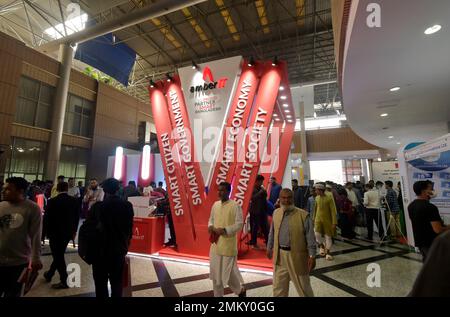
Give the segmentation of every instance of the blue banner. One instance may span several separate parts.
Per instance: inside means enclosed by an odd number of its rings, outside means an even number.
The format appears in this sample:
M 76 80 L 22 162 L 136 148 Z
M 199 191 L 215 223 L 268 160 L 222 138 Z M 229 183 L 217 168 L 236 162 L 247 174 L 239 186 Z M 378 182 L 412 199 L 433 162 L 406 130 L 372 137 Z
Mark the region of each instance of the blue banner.
M 114 44 L 113 37 L 111 33 L 80 44 L 79 43 L 75 56 L 75 58 L 99 70 L 115 79 L 126 87 L 128 85 L 129 76 L 135 62 L 136 56 L 136 52 L 124 43 Z

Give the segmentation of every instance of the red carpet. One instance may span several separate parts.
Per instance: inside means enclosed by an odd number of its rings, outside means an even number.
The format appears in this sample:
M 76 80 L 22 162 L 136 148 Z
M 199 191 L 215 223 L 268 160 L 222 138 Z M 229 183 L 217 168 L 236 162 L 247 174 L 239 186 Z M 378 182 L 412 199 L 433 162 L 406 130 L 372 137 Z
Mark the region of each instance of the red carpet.
M 243 242 L 241 245 L 241 249 L 238 256 L 238 263 L 240 268 L 250 269 L 264 271 L 268 272 L 272 272 L 272 261 L 266 258 L 266 249 L 254 250 L 248 246 Z M 182 260 L 186 260 L 202 262 L 209 263 L 209 256 L 201 256 L 188 254 L 184 254 L 176 251 L 174 248 L 167 247 L 159 250 L 159 255 L 166 257 L 171 258 Z M 264 245 L 263 241 L 259 239 L 258 244 L 260 246 Z

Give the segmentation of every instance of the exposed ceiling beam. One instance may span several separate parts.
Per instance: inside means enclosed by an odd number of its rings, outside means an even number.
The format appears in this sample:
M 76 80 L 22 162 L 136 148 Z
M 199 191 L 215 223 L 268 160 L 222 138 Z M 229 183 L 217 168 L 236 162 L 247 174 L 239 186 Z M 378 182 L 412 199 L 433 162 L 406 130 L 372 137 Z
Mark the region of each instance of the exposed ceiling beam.
M 175 60 L 162 48 L 150 37 L 146 35 L 145 35 L 141 37 L 154 49 L 161 55 L 165 55 L 164 56 L 167 62 L 175 64 Z M 142 31 L 142 27 L 138 24 L 137 24 L 132 27 L 136 28 L 140 33 Z M 126 11 L 119 6 L 115 7 L 125 15 Z M 154 67 L 154 65 L 148 61 L 147 62 Z M 141 56 L 144 60 L 147 58 Z
M 33 46 L 36 46 L 37 44 L 37 42 L 35 34 L 34 34 L 32 26 L 26 5 L 24 1 L 22 0 L 22 2 L 26 16 L 28 27 L 31 31 L 31 33 L 30 38 L 31 36 Z
M 60 0 L 57 0 L 58 4 L 58 5 L 60 12 L 61 17 L 64 30 L 65 34 L 66 37 L 68 35 L 65 21 L 63 12 L 61 2 Z
M 63 34 L 56 28 L 55 27 L 44 14 L 39 11 L 39 7 L 32 3 L 28 0 L 23 0 L 42 18 L 42 19 L 48 23 L 50 27 L 51 27 L 57 31 L 63 38 L 64 36 L 64 34 Z
M 181 9 L 186 6 L 197 4 L 206 1 L 204 0 L 191 0 L 187 1 L 171 0 L 161 0 L 154 4 L 143 8 L 129 14 L 126 14 L 116 19 L 113 19 L 75 33 L 64 38 L 46 44 L 40 47 L 39 50 L 45 52 L 50 52 L 58 50 L 61 43 L 81 43 L 106 34 L 112 32 L 116 31 L 147 21 L 152 18 L 158 17 Z

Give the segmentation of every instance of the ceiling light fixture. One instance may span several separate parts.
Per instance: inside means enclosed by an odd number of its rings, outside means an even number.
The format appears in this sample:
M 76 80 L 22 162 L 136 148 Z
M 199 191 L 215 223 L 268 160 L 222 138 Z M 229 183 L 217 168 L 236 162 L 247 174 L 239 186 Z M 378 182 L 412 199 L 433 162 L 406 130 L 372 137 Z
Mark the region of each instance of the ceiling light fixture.
M 398 87 L 394 87 L 390 89 L 391 92 L 395 92 L 400 90 L 402 88 Z
M 290 113 L 290 110 L 284 110 L 285 113 Z
M 285 100 L 288 98 L 285 96 L 281 96 L 280 98 L 281 100 Z
M 283 105 L 284 108 L 288 108 L 290 106 L 287 104 L 283 104 Z
M 394 138 L 394 136 L 390 136 L 387 138 L 392 139 Z
M 442 26 L 440 25 L 434 25 L 434 26 L 427 28 L 424 33 L 427 35 L 431 35 L 435 33 L 436 33 L 442 29 Z
M 273 114 L 274 117 L 278 117 L 278 114 Z
M 172 80 L 172 78 L 169 73 L 166 74 L 167 80 L 167 82 L 171 82 Z
M 388 113 L 384 113 L 379 116 L 381 117 L 387 117 L 388 115 Z
M 290 119 L 291 118 L 293 117 L 290 115 L 285 116 Z
M 153 80 L 151 78 L 150 81 L 150 87 L 153 88 L 155 87 L 155 84 Z
M 198 65 L 194 62 L 196 61 L 192 61 L 192 69 L 194 69 L 194 70 L 198 68 Z
M 279 89 L 280 91 L 284 91 L 284 86 L 280 86 Z

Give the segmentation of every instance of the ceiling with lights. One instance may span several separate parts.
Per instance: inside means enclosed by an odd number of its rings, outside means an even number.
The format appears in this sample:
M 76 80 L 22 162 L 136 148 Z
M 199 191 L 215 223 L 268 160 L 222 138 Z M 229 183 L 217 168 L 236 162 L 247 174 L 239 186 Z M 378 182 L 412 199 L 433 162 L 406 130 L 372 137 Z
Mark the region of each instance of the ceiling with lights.
M 336 78 L 330 0 L 210 0 L 125 29 L 113 34 L 116 43 L 125 43 L 137 52 L 137 59 L 129 80 L 129 87 L 117 87 L 148 103 L 148 94 L 146 88 L 150 80 L 158 81 L 168 72 L 172 73 L 178 68 L 189 65 L 194 61 L 200 63 L 232 56 L 241 55 L 248 59 L 269 60 L 277 56 L 279 60 L 287 60 L 289 80 L 292 85 L 312 83 L 314 92 L 314 104 L 318 105 L 317 115 L 329 115 L 331 103 L 340 101 Z M 86 14 L 85 22 L 103 23 L 157 2 L 152 0 L 98 0 L 94 1 L 80 0 L 13 0 L 0 2 L 0 30 L 18 39 L 35 48 L 77 29 L 77 24 L 65 29 L 62 21 L 70 21 L 74 3 L 79 4 L 81 10 L 80 14 Z M 86 65 L 77 61 L 75 66 L 82 70 Z
M 366 21 L 369 14 L 366 10 L 370 0 L 354 1 L 351 8 L 347 43 L 345 50 L 342 86 L 343 102 L 348 122 L 356 133 L 370 143 L 389 150 L 393 153 L 410 142 L 426 141 L 449 132 L 450 110 L 450 0 L 435 0 L 431 2 L 419 0 L 397 1 L 383 1 L 381 8 L 381 28 L 368 28 Z

